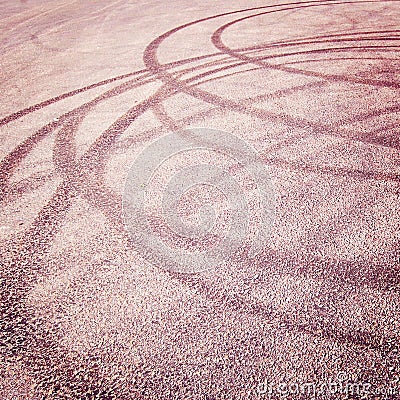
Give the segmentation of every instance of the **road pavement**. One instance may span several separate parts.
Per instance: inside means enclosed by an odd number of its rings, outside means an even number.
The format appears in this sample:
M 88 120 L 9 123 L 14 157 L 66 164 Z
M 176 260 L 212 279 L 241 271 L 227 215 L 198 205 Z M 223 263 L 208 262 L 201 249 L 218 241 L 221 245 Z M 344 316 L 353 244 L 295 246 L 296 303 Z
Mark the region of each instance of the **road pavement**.
M 0 391 L 2 399 L 291 399 L 400 398 L 400 298 L 400 189 L 400 99 L 399 1 L 210 1 L 97 1 L 27 0 L 0 3 L 1 60 L 0 99 L 0 180 L 1 362 Z

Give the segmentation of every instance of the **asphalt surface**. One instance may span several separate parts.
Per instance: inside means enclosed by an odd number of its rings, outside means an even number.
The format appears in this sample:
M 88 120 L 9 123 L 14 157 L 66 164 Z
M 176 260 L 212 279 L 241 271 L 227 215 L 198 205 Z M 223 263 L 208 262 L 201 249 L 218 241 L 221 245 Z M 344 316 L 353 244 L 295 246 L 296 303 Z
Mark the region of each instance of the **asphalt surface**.
M 315 1 L 305 2 L 189 1 L 80 1 L 26 0 L 0 3 L 1 56 L 0 103 L 0 186 L 1 354 L 0 399 L 291 399 L 400 398 L 400 276 L 400 143 L 399 139 L 400 105 L 400 5 L 398 1 Z M 127 176 L 137 157 L 160 137 L 188 128 L 200 127 L 226 132 L 255 149 L 269 175 L 274 195 L 275 220 L 256 255 L 250 252 L 262 211 L 257 205 L 257 184 L 217 151 L 195 149 L 164 160 L 146 187 L 144 213 L 159 240 L 186 253 L 205 252 L 222 240 L 236 214 L 227 194 L 218 190 L 218 174 L 205 185 L 192 186 L 176 205 L 180 217 L 192 227 L 204 228 L 201 204 L 215 207 L 216 222 L 203 238 L 181 237 L 163 219 L 163 189 L 177 170 L 215 163 L 224 166 L 243 189 L 237 200 L 249 200 L 246 245 L 218 261 L 205 271 L 186 273 L 169 265 L 167 258 L 148 255 L 126 226 L 122 206 Z

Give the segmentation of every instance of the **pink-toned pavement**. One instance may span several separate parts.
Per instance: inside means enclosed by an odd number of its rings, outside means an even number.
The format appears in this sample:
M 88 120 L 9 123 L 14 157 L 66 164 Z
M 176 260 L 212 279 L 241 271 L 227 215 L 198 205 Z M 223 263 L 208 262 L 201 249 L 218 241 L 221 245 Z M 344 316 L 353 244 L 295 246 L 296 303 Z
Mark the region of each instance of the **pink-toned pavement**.
M 28 0 L 0 3 L 1 60 L 0 99 L 0 268 L 1 274 L 0 399 L 291 399 L 400 398 L 400 201 L 400 102 L 400 5 L 398 1 L 211 1 L 97 1 Z M 232 134 L 255 149 L 270 175 L 275 198 L 275 220 L 259 254 L 252 255 L 244 248 L 205 271 L 186 274 L 166 267 L 166 260 L 147 257 L 124 224 L 122 199 L 128 172 L 140 153 L 160 137 L 186 128 L 208 127 Z M 182 216 L 196 225 L 200 199 L 213 203 L 222 222 L 214 234 L 222 237 L 229 229 L 229 206 L 221 196 L 194 188 L 183 201 Z M 153 179 L 145 211 L 160 224 L 157 235 L 172 249 L 180 246 L 161 217 L 159 195 L 174 164 L 170 161 Z M 190 163 L 223 163 L 218 154 L 194 152 Z M 249 241 L 257 227 L 257 207 L 249 207 Z M 253 194 L 250 183 L 236 174 L 246 199 Z M 176 154 L 177 166 L 188 165 L 186 155 Z M 202 251 L 212 244 L 199 242 Z

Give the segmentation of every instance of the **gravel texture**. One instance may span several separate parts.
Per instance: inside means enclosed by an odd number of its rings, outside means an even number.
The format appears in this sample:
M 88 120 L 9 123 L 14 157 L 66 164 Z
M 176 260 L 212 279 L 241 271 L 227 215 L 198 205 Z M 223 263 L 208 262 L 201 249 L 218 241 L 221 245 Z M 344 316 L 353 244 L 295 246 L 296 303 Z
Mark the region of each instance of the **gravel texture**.
M 400 130 L 400 60 L 399 56 L 400 8 L 399 1 L 302 1 L 282 3 L 237 0 L 227 1 L 99 1 L 23 0 L 0 2 L 1 59 L 0 100 L 0 260 L 1 285 L 0 346 L 0 399 L 293 399 L 400 398 L 400 274 Z M 275 197 L 275 221 L 259 252 L 252 254 L 246 244 L 205 271 L 187 274 L 168 268 L 168 258 L 147 257 L 124 224 L 122 202 L 126 179 L 138 155 L 161 136 L 198 126 L 227 132 L 253 147 L 268 172 Z M 215 208 L 217 223 L 205 240 L 181 237 L 164 220 L 162 200 L 166 182 L 181 167 L 216 164 L 224 166 L 243 188 L 239 200 L 249 200 L 247 244 L 254 240 L 262 211 L 257 200 L 257 184 L 236 165 L 210 149 L 176 154 L 155 172 L 148 188 L 145 211 L 157 238 L 171 248 L 203 252 L 221 241 L 234 217 L 235 204 L 211 185 L 191 188 L 176 204 L 181 218 L 192 227 L 202 225 L 202 203 Z

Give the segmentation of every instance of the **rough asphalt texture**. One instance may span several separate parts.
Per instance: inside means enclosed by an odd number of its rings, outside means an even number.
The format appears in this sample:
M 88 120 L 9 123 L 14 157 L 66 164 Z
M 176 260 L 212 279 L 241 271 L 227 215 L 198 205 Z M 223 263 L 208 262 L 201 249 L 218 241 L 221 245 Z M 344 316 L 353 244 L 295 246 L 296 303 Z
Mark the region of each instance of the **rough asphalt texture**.
M 313 1 L 279 3 L 252 1 L 95 1 L 28 0 L 0 2 L 1 50 L 0 110 L 1 272 L 1 399 L 217 399 L 312 398 L 305 390 L 315 388 L 317 398 L 399 398 L 400 276 L 400 152 L 400 57 L 400 3 L 396 1 Z M 197 274 L 180 274 L 163 270 L 163 259 L 153 265 L 143 258 L 125 229 L 121 216 L 122 193 L 130 166 L 143 149 L 162 135 L 187 127 L 206 127 L 227 131 L 254 146 L 270 172 L 276 199 L 276 222 L 261 254 L 251 257 L 244 251 L 208 271 Z M 188 193 L 186 216 L 195 220 L 199 192 Z M 205 193 L 203 198 L 225 211 L 224 198 Z M 159 219 L 159 235 L 172 246 L 177 245 Z M 191 160 L 213 161 L 213 157 L 196 153 Z M 154 180 L 155 199 L 161 183 Z M 223 223 L 217 233 L 227 232 Z M 150 212 L 158 208 L 150 201 Z

